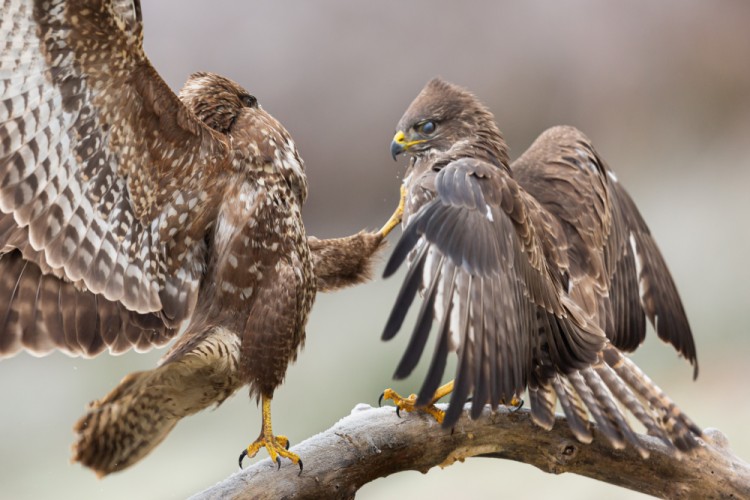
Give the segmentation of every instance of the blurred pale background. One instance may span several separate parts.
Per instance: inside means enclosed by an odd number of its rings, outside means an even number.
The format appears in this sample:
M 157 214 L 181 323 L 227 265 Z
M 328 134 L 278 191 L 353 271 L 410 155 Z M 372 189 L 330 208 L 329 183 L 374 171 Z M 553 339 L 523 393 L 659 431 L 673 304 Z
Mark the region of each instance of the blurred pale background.
M 515 157 L 545 128 L 563 122 L 584 130 L 635 198 L 663 250 L 682 295 L 696 338 L 701 366 L 699 381 L 691 382 L 691 368 L 652 338 L 635 359 L 700 425 L 724 430 L 737 454 L 750 460 L 750 396 L 746 366 L 750 348 L 747 323 L 750 237 L 750 2 L 701 2 L 692 0 L 601 2 L 595 0 L 506 2 L 390 1 L 368 2 L 302 1 L 205 2 L 194 0 L 144 1 L 145 46 L 156 68 L 176 91 L 191 72 L 210 69 L 243 83 L 291 131 L 306 161 L 311 193 L 304 212 L 308 233 L 329 238 L 382 224 L 395 206 L 403 164 L 392 163 L 387 149 L 396 121 L 427 79 L 439 75 L 472 89 L 492 108 Z M 24 354 L 0 363 L 0 496 L 4 498 L 179 498 L 202 489 L 235 471 L 238 452 L 259 433 L 260 413 L 243 392 L 218 409 L 184 420 L 152 454 L 131 469 L 102 480 L 68 460 L 73 424 L 90 400 L 101 397 L 129 371 L 152 368 L 163 352 L 83 360 L 57 354 L 38 360 Z M 408 335 L 383 345 L 378 338 L 399 283 L 377 281 L 354 290 L 318 298 L 309 323 L 307 346 L 274 399 L 274 429 L 298 442 L 329 426 L 359 402 L 375 403 L 396 365 Z M 472 459 L 444 470 L 404 473 L 374 482 L 362 489 L 358 498 L 492 497 L 531 498 L 637 498 L 632 492 L 570 475 L 550 476 L 522 463 Z M 394 386 L 408 393 L 420 384 L 423 370 Z

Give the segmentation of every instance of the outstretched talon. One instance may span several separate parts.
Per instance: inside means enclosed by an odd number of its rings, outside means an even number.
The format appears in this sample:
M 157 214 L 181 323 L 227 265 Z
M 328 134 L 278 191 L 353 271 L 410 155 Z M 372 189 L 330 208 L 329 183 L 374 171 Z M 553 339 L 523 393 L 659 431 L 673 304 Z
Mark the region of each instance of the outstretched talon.
M 411 412 L 417 410 L 431 415 L 438 423 L 442 424 L 445 416 L 445 412 L 437 408 L 434 404 L 439 400 L 452 392 L 454 387 L 454 382 L 452 381 L 437 389 L 430 402 L 424 406 L 416 406 L 417 394 L 412 394 L 406 398 L 401 396 L 390 388 L 385 390 L 380 396 L 378 403 L 380 407 L 383 400 L 392 400 L 396 407 L 396 412 L 399 417 L 401 410 Z M 523 400 L 514 396 L 508 404 L 501 402 L 510 408 L 510 412 L 514 413 L 521 409 L 524 404 Z
M 271 399 L 264 396 L 262 398 L 262 426 L 261 433 L 258 438 L 245 449 L 241 453 L 239 457 L 239 465 L 241 469 L 244 457 L 250 458 L 254 457 L 261 448 L 265 448 L 269 454 L 272 461 L 276 462 L 279 470 L 281 466 L 281 457 L 286 458 L 299 465 L 301 475 L 303 468 L 302 461 L 298 455 L 289 451 L 289 440 L 286 436 L 280 435 L 274 436 L 272 432 L 270 405 Z
M 390 388 L 385 390 L 381 395 L 379 399 L 379 405 L 384 400 L 393 400 L 397 414 L 400 418 L 400 410 L 411 412 L 417 410 L 431 415 L 438 423 L 442 424 L 445 416 L 445 412 L 437 408 L 434 403 L 452 391 L 454 382 L 450 382 L 437 390 L 431 402 L 424 406 L 416 406 L 417 394 L 412 394 L 406 398 L 401 396 Z
M 515 413 L 521 409 L 524 405 L 524 400 L 519 398 L 517 398 L 514 396 L 511 400 L 507 406 L 511 407 L 510 411 L 511 413 Z
M 389 219 L 386 223 L 378 232 L 383 237 L 387 236 L 402 220 L 406 197 L 406 188 L 403 183 L 400 188 L 400 201 L 398 206 L 396 210 Z

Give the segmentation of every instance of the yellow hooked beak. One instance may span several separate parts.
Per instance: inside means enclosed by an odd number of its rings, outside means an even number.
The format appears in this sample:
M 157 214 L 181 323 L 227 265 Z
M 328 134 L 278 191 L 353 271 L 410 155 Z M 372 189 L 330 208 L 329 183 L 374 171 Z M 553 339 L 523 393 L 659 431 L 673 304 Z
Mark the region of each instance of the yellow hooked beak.
M 409 150 L 413 145 L 422 143 L 427 141 L 425 140 L 417 140 L 407 141 L 405 135 L 403 131 L 398 131 L 395 135 L 391 143 L 390 149 L 392 156 L 395 161 L 397 155 Z

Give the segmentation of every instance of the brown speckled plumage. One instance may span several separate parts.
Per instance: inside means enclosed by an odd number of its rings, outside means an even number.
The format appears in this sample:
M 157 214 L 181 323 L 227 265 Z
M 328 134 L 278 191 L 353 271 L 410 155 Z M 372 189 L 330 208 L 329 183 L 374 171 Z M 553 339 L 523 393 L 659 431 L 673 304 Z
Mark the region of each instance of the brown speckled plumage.
M 650 432 L 681 451 L 695 447 L 700 430 L 621 351 L 632 351 L 644 340 L 647 316 L 661 339 L 671 344 L 697 368 L 696 351 L 688 322 L 669 271 L 634 203 L 584 135 L 573 127 L 555 127 L 543 133 L 522 156 L 510 165 L 505 144 L 490 112 L 469 92 L 437 78 L 428 83 L 400 120 L 391 153 L 409 152 L 411 161 L 406 176 L 407 201 L 403 220 L 405 230 L 385 270 L 388 276 L 407 260 L 410 268 L 383 335 L 389 339 L 399 331 L 419 288 L 424 300 L 411 340 L 395 374 L 398 379 L 409 375 L 420 359 L 434 318 L 439 323 L 435 352 L 417 403 L 428 403 L 440 384 L 449 352 L 456 351 L 458 363 L 451 401 L 443 425 L 453 426 L 470 396 L 475 417 L 487 403 L 494 406 L 520 395 L 528 388 L 533 419 L 547 429 L 554 423 L 555 404 L 559 401 L 576 436 L 585 443 L 592 439 L 588 415 L 616 448 L 630 444 L 642 450 L 621 408 L 633 414 Z
M 0 356 L 10 356 L 23 349 L 42 355 L 57 348 L 73 355 L 93 356 L 107 349 L 114 353 L 166 344 L 183 326 L 186 330 L 156 370 L 129 375 L 110 395 L 95 403 L 78 425 L 74 458 L 104 475 L 134 463 L 163 439 L 179 418 L 220 402 L 247 383 L 252 396 L 270 399 L 304 342 L 306 323 L 317 289 L 332 289 L 365 280 L 368 262 L 383 240 L 379 233 L 364 233 L 340 240 L 307 240 L 300 210 L 308 192 L 303 163 L 288 132 L 250 94 L 228 79 L 209 73 L 192 74 L 178 97 L 170 91 L 143 54 L 140 6 L 137 1 L 2 0 L 0 35 L 5 44 L 0 57 Z

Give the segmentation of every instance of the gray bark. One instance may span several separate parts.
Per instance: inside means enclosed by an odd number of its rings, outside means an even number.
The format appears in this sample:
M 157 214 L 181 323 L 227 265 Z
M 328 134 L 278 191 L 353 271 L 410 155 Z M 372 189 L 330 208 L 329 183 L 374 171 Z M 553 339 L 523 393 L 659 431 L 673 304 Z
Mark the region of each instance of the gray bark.
M 319 498 L 344 499 L 353 498 L 359 488 L 372 480 L 405 470 L 426 471 L 436 466 L 445 467 L 457 461 L 476 456 L 507 459 L 528 463 L 550 473 L 571 472 L 658 497 L 671 498 L 750 498 L 750 466 L 732 453 L 724 435 L 714 428 L 704 431 L 703 446 L 678 458 L 663 442 L 648 436 L 640 436 L 650 454 L 648 459 L 642 459 L 634 449 L 615 450 L 598 434 L 589 446 L 576 441 L 561 415 L 551 432 L 534 425 L 527 410 L 512 412 L 503 407 L 494 413 L 487 409 L 475 422 L 463 416 L 452 431 L 443 429 L 431 417 L 418 413 L 402 414 L 402 418 L 397 417 L 393 407 L 375 408 L 361 404 L 332 427 L 292 448 L 304 461 L 304 470 L 300 475 L 298 467 L 284 461 L 280 470 L 268 459 L 260 461 L 196 495 L 193 499 L 239 498 L 275 499 L 286 498 Z

